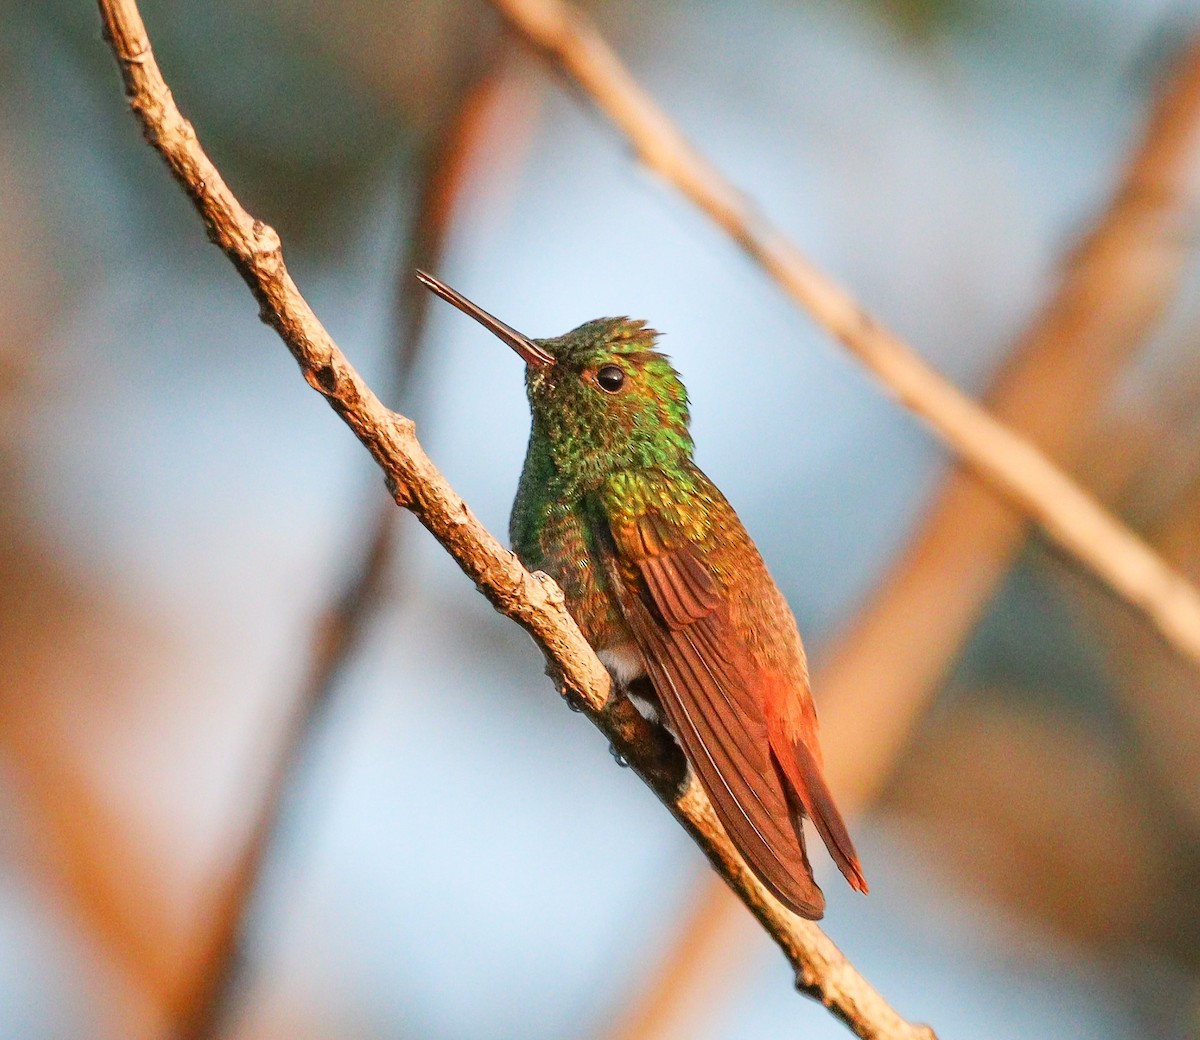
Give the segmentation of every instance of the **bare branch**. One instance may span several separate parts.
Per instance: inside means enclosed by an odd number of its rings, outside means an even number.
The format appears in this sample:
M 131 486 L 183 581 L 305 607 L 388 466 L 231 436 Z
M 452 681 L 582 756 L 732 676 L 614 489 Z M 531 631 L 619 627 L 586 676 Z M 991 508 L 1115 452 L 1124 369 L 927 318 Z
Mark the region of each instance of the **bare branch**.
M 381 466 L 395 501 L 414 512 L 495 607 L 530 632 L 546 656 L 548 668 L 567 700 L 584 711 L 655 791 L 779 945 L 795 969 L 798 987 L 821 1001 L 862 1038 L 932 1038 L 932 1030 L 905 1022 L 852 966 L 818 927 L 787 912 L 754 878 L 722 830 L 702 789 L 693 779 L 681 789 L 682 765 L 677 749 L 663 740 L 626 699 L 611 696 L 608 674 L 564 608 L 562 592 L 548 577 L 531 574 L 483 527 L 423 452 L 411 421 L 386 409 L 350 365 L 306 303 L 285 268 L 278 233 L 245 212 L 198 143 L 194 129 L 180 114 L 158 68 L 134 0 L 99 0 L 100 13 L 132 107 L 146 136 L 196 206 L 212 240 L 226 253 L 259 302 L 262 319 L 278 331 L 310 385 L 325 397 Z
M 246 943 L 252 904 L 264 867 L 274 845 L 286 804 L 334 690 L 382 601 L 389 567 L 397 552 L 401 513 L 385 498 L 376 506 L 361 556 L 345 587 L 316 623 L 309 672 L 292 705 L 254 817 L 215 899 L 209 927 L 192 971 L 193 987 L 185 1002 L 176 1033 L 177 1040 L 202 1040 L 216 1036 L 231 1010 L 240 979 L 244 976 Z M 455 99 L 453 112 L 424 159 L 425 173 L 407 255 L 401 259 L 398 298 L 396 360 L 389 382 L 397 396 L 411 398 L 410 385 L 418 363 L 429 296 L 410 275 L 413 267 L 436 267 L 456 201 L 502 84 L 502 67 L 493 61 L 473 70 Z
M 1200 662 L 1200 593 L 1130 530 L 1121 524 L 1026 439 L 1013 432 L 929 367 L 906 343 L 865 312 L 843 288 L 820 271 L 688 143 L 666 115 L 632 77 L 586 18 L 562 0 L 489 0 L 523 38 L 583 89 L 591 101 L 625 134 L 644 163 L 690 199 L 729 234 L 786 291 L 878 378 L 887 392 L 924 419 L 960 457 L 999 492 L 1043 526 L 1051 538 L 1151 619 L 1162 635 L 1183 654 Z

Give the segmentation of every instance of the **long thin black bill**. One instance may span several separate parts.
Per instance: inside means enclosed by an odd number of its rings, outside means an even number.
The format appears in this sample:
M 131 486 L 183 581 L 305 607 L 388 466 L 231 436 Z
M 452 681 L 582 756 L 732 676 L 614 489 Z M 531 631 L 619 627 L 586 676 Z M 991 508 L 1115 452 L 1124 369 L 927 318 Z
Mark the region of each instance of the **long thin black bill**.
M 478 306 L 458 292 L 428 273 L 418 269 L 414 271 L 418 280 L 438 296 L 477 321 L 512 348 L 527 364 L 537 366 L 552 365 L 555 361 L 554 356 L 525 336 Z

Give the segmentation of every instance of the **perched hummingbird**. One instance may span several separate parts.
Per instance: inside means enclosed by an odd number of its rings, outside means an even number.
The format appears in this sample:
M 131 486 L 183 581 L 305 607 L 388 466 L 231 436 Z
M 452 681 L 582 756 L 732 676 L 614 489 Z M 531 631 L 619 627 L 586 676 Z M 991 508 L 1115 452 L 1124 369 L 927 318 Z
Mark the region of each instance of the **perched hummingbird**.
M 756 875 L 788 908 L 809 919 L 820 919 L 825 903 L 806 856 L 802 819 L 810 816 L 838 867 L 856 890 L 868 891 L 854 846 L 823 777 L 816 716 L 809 688 L 805 655 L 793 615 L 737 515 L 718 489 L 693 462 L 687 394 L 668 358 L 656 349 L 657 332 L 627 318 L 596 319 L 554 339 L 529 339 L 423 271 L 418 280 L 506 342 L 523 359 L 533 426 L 509 526 L 513 548 L 527 568 L 545 571 L 561 585 L 569 611 L 615 681 L 665 719 L 703 786 L 724 828 Z

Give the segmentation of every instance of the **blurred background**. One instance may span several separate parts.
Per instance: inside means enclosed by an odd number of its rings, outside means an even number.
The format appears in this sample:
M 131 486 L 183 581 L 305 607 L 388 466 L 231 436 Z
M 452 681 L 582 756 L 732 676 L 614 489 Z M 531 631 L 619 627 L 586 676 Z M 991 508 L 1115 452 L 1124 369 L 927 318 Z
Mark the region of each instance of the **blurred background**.
M 130 118 L 93 3 L 0 4 L 0 1038 L 45 1038 L 611 1038 L 617 1040 L 849 1035 L 821 1006 L 795 995 L 784 959 L 724 898 L 699 854 L 635 776 L 614 766 L 602 738 L 556 698 L 530 640 L 491 609 L 419 524 L 394 510 L 367 455 L 304 380 Z M 958 1038 L 1175 1038 L 1200 1035 L 1200 682 L 1147 625 L 977 488 L 944 528 L 976 538 L 955 557 L 904 554 L 927 526 L 951 458 L 702 217 L 635 164 L 608 124 L 510 38 L 487 4 L 446 0 L 144 0 L 142 10 L 164 74 L 214 160 L 250 211 L 280 229 L 293 275 L 341 347 L 388 401 L 415 417 L 425 448 L 492 530 L 503 533 L 528 431 L 519 364 L 483 331 L 444 306 L 425 315 L 407 280 L 417 259 L 524 332 L 548 337 L 599 315 L 632 314 L 658 327 L 691 392 L 699 462 L 734 502 L 794 608 L 813 657 L 834 790 L 846 801 L 873 893 L 856 897 L 818 854 L 830 936 L 903 1015 Z M 1169 559 L 1200 580 L 1200 274 L 1196 269 L 1200 85 L 1182 86 L 1200 16 L 1188 0 L 751 0 L 745 3 L 601 1 L 588 6 L 609 41 L 697 144 L 816 259 L 951 379 L 1032 432 Z M 1076 324 L 1045 322 L 1073 253 L 1115 211 L 1122 223 Z M 897 587 L 899 568 L 913 593 L 901 655 L 862 620 Z

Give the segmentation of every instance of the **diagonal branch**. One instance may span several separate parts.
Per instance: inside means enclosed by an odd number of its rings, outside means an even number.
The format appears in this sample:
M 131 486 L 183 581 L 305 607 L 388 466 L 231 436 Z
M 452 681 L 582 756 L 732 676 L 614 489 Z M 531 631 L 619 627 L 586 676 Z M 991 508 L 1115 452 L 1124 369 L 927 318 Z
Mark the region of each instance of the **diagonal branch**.
M 180 998 L 174 1040 L 207 1040 L 218 1035 L 230 1012 L 245 971 L 250 916 L 263 873 L 278 841 L 278 833 L 295 787 L 339 681 L 383 598 L 389 564 L 394 552 L 395 509 L 375 516 L 369 540 L 352 577 L 333 603 L 317 618 L 308 673 L 292 704 L 253 817 L 207 915 L 211 923 L 201 936 L 199 952 L 189 972 L 189 989 Z
M 292 704 L 253 817 L 216 895 L 191 973 L 191 991 L 183 996 L 175 1040 L 205 1040 L 218 1035 L 243 982 L 250 915 L 264 867 L 275 846 L 289 798 L 326 714 L 330 700 L 385 595 L 389 568 L 399 549 L 400 513 L 386 497 L 376 505 L 373 495 L 367 537 L 349 581 L 315 623 L 308 673 Z M 504 63 L 490 62 L 471 72 L 454 97 L 454 109 L 423 160 L 424 174 L 409 246 L 400 266 L 405 276 L 397 287 L 397 356 L 389 383 L 400 398 L 412 401 L 411 384 L 418 364 L 429 296 L 409 274 L 413 267 L 436 267 L 454 206 L 497 101 L 503 99 Z
M 591 101 L 625 134 L 646 166 L 680 191 L 729 234 L 795 301 L 801 305 L 879 379 L 886 390 L 927 422 L 953 450 L 996 490 L 1043 526 L 1050 537 L 1147 616 L 1180 653 L 1200 663 L 1200 593 L 1136 535 L 1118 521 L 1025 438 L 1009 429 L 932 369 L 906 343 L 865 312 L 847 291 L 827 276 L 752 207 L 745 197 L 690 145 L 658 105 L 633 78 L 587 19 L 563 0 L 489 0 L 515 31 L 583 90 Z
M 1183 231 L 1200 203 L 1200 36 L 1182 55 L 1163 87 L 1140 144 L 1132 154 L 1109 206 L 1066 263 L 1056 291 L 1014 350 L 988 395 L 994 413 L 1064 465 L 1075 466 L 1094 432 L 1098 412 L 1128 360 L 1156 326 L 1177 289 L 1195 245 Z M 992 496 L 969 471 L 959 468 L 947 476 L 917 534 L 843 637 L 819 676 L 823 729 L 835 788 L 854 805 L 869 802 L 884 782 L 903 744 L 1024 542 L 1029 529 L 1025 519 Z M 861 726 L 862 712 L 870 709 L 872 726 Z
M 561 590 L 546 576 L 530 574 L 479 522 L 420 447 L 412 421 L 386 409 L 346 360 L 286 272 L 278 233 L 245 212 L 199 145 L 193 127 L 180 114 L 158 68 L 134 0 L 98 0 L 105 33 L 118 64 L 130 104 L 146 136 L 195 205 L 213 242 L 224 251 L 259 302 L 261 318 L 279 333 L 311 386 L 323 395 L 378 462 L 396 503 L 412 511 L 497 609 L 529 631 L 546 656 L 549 672 L 569 702 L 583 710 L 654 790 L 784 952 L 795 969 L 798 987 L 822 1002 L 862 1038 L 929 1040 L 932 1030 L 905 1022 L 854 968 L 818 927 L 789 913 L 755 880 L 718 824 L 708 801 L 695 779 L 681 786 L 683 768 L 677 752 L 645 721 L 627 699 L 611 696 L 609 676 L 565 609 Z
M 611 1020 L 600 1035 L 605 1040 L 663 1040 L 702 1033 L 702 1027 L 744 982 L 752 964 L 756 964 L 753 929 L 728 889 L 707 872 L 695 885 L 690 906 L 680 920 L 669 946 L 633 988 L 624 1002 L 614 1006 Z

